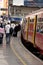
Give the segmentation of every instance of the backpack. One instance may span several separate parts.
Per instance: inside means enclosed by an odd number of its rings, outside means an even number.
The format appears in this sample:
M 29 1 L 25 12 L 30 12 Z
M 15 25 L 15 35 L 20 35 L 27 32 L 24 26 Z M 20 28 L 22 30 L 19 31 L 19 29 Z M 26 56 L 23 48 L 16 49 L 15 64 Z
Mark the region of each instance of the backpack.
M 13 28 L 11 26 L 10 30 L 10 34 L 14 33 L 13 32 Z

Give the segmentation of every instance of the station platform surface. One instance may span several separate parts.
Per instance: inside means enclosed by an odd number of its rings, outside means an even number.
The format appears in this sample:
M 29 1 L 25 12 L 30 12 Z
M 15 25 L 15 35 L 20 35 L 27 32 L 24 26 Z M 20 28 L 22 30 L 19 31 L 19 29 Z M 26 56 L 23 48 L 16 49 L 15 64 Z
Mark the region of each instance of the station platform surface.
M 43 61 L 39 59 L 35 56 L 32 54 L 30 53 L 32 52 L 30 52 L 25 48 L 21 42 L 20 38 L 19 34 L 17 37 L 11 37 L 11 39 L 10 44 L 6 45 L 6 42 L 4 37 L 4 41 L 2 45 L 0 45 L 0 65 L 43 65 Z

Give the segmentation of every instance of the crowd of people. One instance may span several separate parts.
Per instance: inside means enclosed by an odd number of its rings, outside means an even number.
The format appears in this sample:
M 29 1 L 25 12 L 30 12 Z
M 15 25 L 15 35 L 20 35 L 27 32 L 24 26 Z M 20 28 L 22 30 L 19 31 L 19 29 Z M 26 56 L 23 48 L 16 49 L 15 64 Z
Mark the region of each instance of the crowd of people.
M 5 33 L 6 37 L 6 44 L 10 44 L 10 40 L 11 36 L 16 36 L 17 38 L 17 34 L 18 32 L 21 28 L 20 24 L 14 24 L 13 22 L 11 23 L 12 22 L 8 19 L 4 19 L 4 22 L 2 17 L 1 19 L 0 17 L 0 44 L 4 43 L 3 42 L 3 37 Z

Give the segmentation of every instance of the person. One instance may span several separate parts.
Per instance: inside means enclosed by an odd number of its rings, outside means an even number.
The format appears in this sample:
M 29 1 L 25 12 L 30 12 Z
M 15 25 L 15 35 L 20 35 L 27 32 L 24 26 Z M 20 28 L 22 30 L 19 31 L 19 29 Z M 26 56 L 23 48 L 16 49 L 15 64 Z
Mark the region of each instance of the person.
M 15 29 L 15 24 L 13 23 L 11 23 L 10 34 L 11 35 L 13 35 L 14 27 Z
M 39 31 L 41 33 L 43 33 L 43 25 Z
M 5 30 L 6 36 L 6 44 L 10 44 L 10 22 L 8 20 L 8 22 L 5 26 Z
M 19 23 L 18 25 L 18 31 L 22 30 L 21 29 L 21 25 Z
M 19 32 L 21 28 L 20 24 L 16 24 L 15 29 L 14 27 L 14 32 L 13 36 L 17 37 L 18 30 Z
M 0 19 L 0 44 L 2 44 L 3 40 L 4 30 L 3 26 L 3 22 L 1 18 Z
M 40 30 L 40 26 L 37 26 L 37 32 L 41 31 Z
M 18 24 L 16 24 L 14 28 L 13 35 L 14 37 L 18 37 L 17 36 Z

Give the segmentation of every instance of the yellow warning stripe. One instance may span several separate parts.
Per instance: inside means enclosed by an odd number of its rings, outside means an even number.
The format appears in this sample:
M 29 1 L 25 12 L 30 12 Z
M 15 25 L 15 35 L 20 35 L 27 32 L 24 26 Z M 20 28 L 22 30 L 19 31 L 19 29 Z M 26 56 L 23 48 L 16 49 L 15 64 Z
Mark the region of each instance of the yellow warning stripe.
M 25 62 L 19 55 L 15 50 L 16 49 L 14 49 L 12 44 L 10 44 L 10 46 L 14 53 L 16 55 L 23 65 L 27 65 Z

